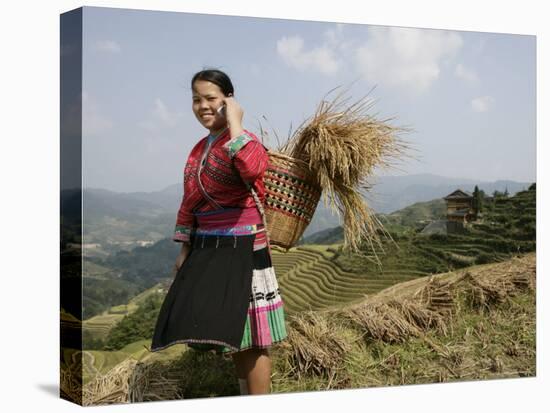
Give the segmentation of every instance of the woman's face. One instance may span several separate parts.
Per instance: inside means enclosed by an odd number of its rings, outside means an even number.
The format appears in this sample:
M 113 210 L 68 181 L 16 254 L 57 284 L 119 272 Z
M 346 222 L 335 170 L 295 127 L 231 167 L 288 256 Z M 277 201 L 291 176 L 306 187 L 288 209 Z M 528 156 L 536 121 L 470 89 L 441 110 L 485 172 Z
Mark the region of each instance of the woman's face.
M 223 105 L 223 100 L 225 97 L 219 86 L 208 81 L 198 80 L 193 83 L 192 104 L 192 109 L 199 122 L 212 133 L 215 133 L 224 129 L 227 124 L 225 117 L 218 113 L 217 109 Z

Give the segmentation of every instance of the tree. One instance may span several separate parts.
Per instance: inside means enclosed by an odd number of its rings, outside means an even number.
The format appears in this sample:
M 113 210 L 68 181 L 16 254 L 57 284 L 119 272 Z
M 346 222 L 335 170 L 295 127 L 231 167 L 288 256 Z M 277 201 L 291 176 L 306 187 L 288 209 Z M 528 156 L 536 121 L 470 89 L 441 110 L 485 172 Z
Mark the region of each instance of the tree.
M 477 185 L 476 184 L 473 193 L 473 209 L 475 217 L 476 220 L 479 212 L 480 212 L 479 197 L 479 189 Z
M 479 212 L 483 212 L 483 210 L 485 199 L 485 193 L 483 190 L 479 190 L 478 193 L 478 204 Z

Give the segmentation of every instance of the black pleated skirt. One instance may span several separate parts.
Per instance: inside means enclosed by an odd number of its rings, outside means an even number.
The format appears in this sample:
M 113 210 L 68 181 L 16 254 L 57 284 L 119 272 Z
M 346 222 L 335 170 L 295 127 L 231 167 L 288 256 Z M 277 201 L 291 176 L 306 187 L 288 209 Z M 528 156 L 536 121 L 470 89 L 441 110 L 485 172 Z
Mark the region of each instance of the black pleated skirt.
M 266 249 L 261 255 L 253 251 L 254 235 L 240 235 L 238 236 L 221 236 L 197 237 L 194 241 L 190 253 L 177 273 L 167 293 L 160 310 L 152 338 L 151 351 L 158 351 L 177 343 L 197 344 L 197 347 L 211 345 L 215 348 L 223 347 L 232 351 L 239 351 L 246 321 L 254 267 L 267 264 L 254 261 L 270 259 Z

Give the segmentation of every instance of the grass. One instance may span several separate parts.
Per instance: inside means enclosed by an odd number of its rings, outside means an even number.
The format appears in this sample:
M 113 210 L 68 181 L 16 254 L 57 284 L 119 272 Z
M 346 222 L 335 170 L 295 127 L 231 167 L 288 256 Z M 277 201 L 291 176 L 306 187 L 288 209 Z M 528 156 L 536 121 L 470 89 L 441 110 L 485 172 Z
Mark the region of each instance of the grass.
M 289 338 L 272 348 L 272 393 L 278 393 L 371 387 L 516 377 L 530 377 L 536 375 L 535 274 L 535 254 L 531 253 L 502 263 L 481 265 L 432 277 L 415 279 L 395 285 L 354 304 L 293 315 L 287 318 Z M 239 395 L 238 383 L 231 359 L 192 350 L 180 344 L 168 352 L 140 355 L 132 370 L 122 373 L 122 361 L 109 372 L 128 375 L 139 389 L 133 391 L 131 401 Z M 394 318 L 371 315 L 369 324 L 365 325 L 350 317 L 350 313 L 366 306 L 384 310 L 383 315 L 388 315 L 388 308 L 394 308 Z M 140 345 L 148 345 L 146 340 L 126 346 L 117 356 L 104 356 L 99 366 L 93 366 L 102 372 L 104 382 L 109 373 L 103 373 L 121 354 L 140 354 Z M 446 292 L 452 307 L 438 306 L 436 299 L 441 291 Z M 427 322 L 426 315 L 438 318 L 437 323 Z M 408 324 L 408 328 L 396 328 Z

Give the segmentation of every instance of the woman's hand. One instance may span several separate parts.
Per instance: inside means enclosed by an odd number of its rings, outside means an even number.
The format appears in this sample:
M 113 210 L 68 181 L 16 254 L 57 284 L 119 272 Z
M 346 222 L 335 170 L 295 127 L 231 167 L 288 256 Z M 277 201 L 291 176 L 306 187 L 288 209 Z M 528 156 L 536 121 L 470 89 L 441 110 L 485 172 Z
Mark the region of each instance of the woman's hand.
M 176 259 L 176 261 L 173 272 L 174 274 L 174 278 L 183 264 L 189 254 L 190 250 L 190 245 L 186 243 L 184 243 L 180 252 Z
M 233 128 L 241 128 L 242 121 L 244 112 L 239 104 L 232 95 L 228 97 L 224 98 L 224 103 L 226 107 L 225 112 L 226 119 L 228 124 L 228 127 Z
M 176 261 L 176 270 L 179 271 L 179 270 L 183 264 L 186 259 L 188 254 L 183 254 L 181 253 L 177 256 Z

